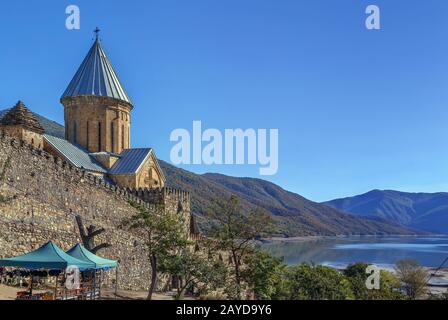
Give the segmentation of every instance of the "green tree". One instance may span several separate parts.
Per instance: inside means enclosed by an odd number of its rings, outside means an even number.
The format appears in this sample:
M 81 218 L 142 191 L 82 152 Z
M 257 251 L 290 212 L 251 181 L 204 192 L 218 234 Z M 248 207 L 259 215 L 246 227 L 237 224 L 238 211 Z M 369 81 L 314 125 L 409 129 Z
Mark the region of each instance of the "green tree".
M 366 271 L 369 264 L 360 262 L 349 265 L 344 271 L 344 274 L 350 282 L 355 299 L 362 300 L 393 300 L 402 299 L 403 297 L 400 291 L 401 287 L 399 279 L 390 272 L 383 270 L 380 271 L 380 289 L 378 290 L 373 289 L 369 290 L 366 285 L 366 281 L 369 276 Z
M 350 281 L 352 290 L 354 295 L 356 299 L 361 300 L 368 300 L 369 291 L 366 286 L 366 282 L 368 275 L 366 274 L 366 270 L 369 264 L 360 262 L 361 263 L 357 263 L 351 264 L 344 270 L 344 274 L 348 279 Z
M 274 257 L 266 251 L 256 251 L 251 255 L 245 258 L 243 272 L 240 274 L 249 287 L 254 293 L 256 299 L 265 300 L 272 300 L 280 294 L 283 273 L 286 267 L 283 263 L 281 259 Z
M 405 291 L 408 298 L 414 300 L 419 298 L 426 293 L 426 287 L 428 279 L 428 273 L 416 260 L 401 260 L 396 263 L 395 269 L 397 273 L 398 277 L 402 283 Z
M 200 252 L 194 252 L 191 247 L 189 248 L 185 248 L 176 254 L 174 255 L 166 255 L 161 259 L 159 271 L 175 276 L 182 280 L 177 289 L 177 299 L 182 299 L 187 288 L 195 288 L 201 296 L 202 295 L 206 294 L 211 290 L 216 290 L 224 286 L 227 274 L 227 269 L 226 265 L 211 253 L 209 253 L 206 247 L 206 241 L 201 241 L 204 246 Z
M 342 300 L 354 298 L 350 283 L 344 275 L 332 268 L 318 265 L 318 266 L 306 264 L 299 265 L 289 268 L 286 275 L 287 279 L 286 298 L 292 300 Z
M 122 226 L 134 230 L 140 234 L 145 241 L 145 247 L 146 247 L 151 268 L 151 281 L 147 299 L 151 300 L 157 284 L 158 266 L 159 259 L 167 259 L 167 257 L 174 255 L 188 245 L 188 241 L 187 234 L 185 230 L 185 223 L 182 215 L 169 214 L 164 212 L 163 208 L 161 208 L 151 211 L 133 202 L 129 203 L 139 210 L 137 213 L 129 218 L 122 221 Z
M 263 211 L 259 209 L 252 210 L 248 212 L 243 212 L 239 204 L 239 200 L 234 195 L 227 201 L 217 201 L 214 208 L 209 213 L 209 217 L 217 223 L 211 228 L 210 235 L 214 239 L 217 250 L 229 253 L 233 271 L 229 276 L 226 293 L 233 299 L 242 299 L 243 288 L 245 284 L 242 274 L 242 266 L 245 259 L 256 252 L 254 245 L 254 240 L 270 236 L 274 230 L 274 226 L 271 217 Z
M 388 271 L 382 270 L 380 272 L 380 290 L 374 290 L 370 293 L 373 300 L 403 300 L 404 296 L 401 291 L 401 284 L 399 279 L 392 273 Z

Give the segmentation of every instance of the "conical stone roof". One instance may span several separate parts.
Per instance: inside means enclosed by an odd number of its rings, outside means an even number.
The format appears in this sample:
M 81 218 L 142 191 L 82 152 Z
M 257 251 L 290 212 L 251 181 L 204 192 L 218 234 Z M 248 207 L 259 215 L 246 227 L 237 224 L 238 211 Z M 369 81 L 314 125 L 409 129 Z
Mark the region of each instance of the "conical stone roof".
M 39 122 L 32 112 L 26 107 L 22 101 L 19 101 L 15 106 L 8 111 L 6 113 L 0 120 L 0 124 L 5 125 L 17 125 L 22 126 L 29 130 L 40 134 L 44 134 L 44 129 Z

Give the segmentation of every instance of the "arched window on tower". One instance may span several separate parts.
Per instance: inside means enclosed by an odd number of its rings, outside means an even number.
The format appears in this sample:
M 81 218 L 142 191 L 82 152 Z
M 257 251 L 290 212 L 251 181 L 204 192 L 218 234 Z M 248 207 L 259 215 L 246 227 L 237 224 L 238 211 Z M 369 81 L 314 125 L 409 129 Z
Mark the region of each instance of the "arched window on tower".
M 122 125 L 121 132 L 121 137 L 122 149 L 125 149 L 125 129 L 124 125 Z
M 73 142 L 76 143 L 77 143 L 77 124 L 75 120 L 73 123 Z
M 99 122 L 98 125 L 98 151 L 100 152 L 102 148 L 101 141 L 101 122 Z
M 110 128 L 111 132 L 110 134 L 111 140 L 111 152 L 113 153 L 115 151 L 114 136 L 114 124 L 112 121 L 111 124 Z
M 86 147 L 89 151 L 89 123 L 87 120 L 86 127 Z

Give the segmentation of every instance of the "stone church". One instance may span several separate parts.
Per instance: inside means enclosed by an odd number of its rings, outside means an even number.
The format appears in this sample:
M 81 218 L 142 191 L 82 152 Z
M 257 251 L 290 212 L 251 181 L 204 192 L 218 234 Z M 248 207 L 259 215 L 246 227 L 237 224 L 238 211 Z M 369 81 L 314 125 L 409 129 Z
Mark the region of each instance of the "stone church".
M 152 148 L 131 148 L 131 114 L 134 106 L 104 50 L 97 33 L 96 40 L 60 99 L 61 103 L 64 107 L 64 114 L 65 126 L 61 125 L 32 112 L 21 101 L 11 109 L 0 111 L 0 129 L 9 135 L 18 138 L 63 160 L 72 165 L 117 185 L 122 188 L 134 189 L 148 189 L 161 188 L 165 186 L 166 179 Z
M 81 240 L 77 217 L 86 224 L 105 231 L 94 240 L 111 246 L 101 249 L 101 256 L 120 261 L 120 275 L 110 275 L 107 281 L 118 278 L 119 287 L 128 290 L 148 289 L 150 276 L 145 241 L 139 234 L 121 228 L 123 220 L 139 210 L 134 205 L 152 210 L 163 208 L 164 212 L 184 216 L 185 230 L 193 241 L 202 239 L 191 208 L 190 192 L 169 187 L 153 148 L 131 148 L 131 114 L 134 106 L 97 37 L 60 100 L 64 108 L 64 126 L 31 111 L 20 101 L 10 109 L 0 110 L 0 257 L 16 256 L 35 249 L 51 239 L 64 249 L 68 249 Z
M 201 234 L 191 210 L 190 192 L 169 187 L 153 148 L 131 148 L 131 117 L 134 106 L 97 37 L 60 100 L 64 108 L 64 126 L 31 111 L 20 101 L 9 109 L 0 110 L 0 257 L 16 256 L 35 249 L 51 239 L 64 249 L 68 249 L 81 240 L 77 218 L 81 218 L 84 223 L 105 231 L 94 239 L 101 244 L 110 245 L 101 249 L 101 255 L 107 258 L 121 261 L 119 273 L 110 275 L 107 281 L 118 278 L 119 287 L 128 290 L 148 289 L 150 276 L 145 241 L 139 234 L 121 227 L 123 220 L 138 211 L 135 205 L 149 209 L 163 208 L 165 213 L 182 215 L 185 219 L 185 230 L 192 240 L 201 240 Z

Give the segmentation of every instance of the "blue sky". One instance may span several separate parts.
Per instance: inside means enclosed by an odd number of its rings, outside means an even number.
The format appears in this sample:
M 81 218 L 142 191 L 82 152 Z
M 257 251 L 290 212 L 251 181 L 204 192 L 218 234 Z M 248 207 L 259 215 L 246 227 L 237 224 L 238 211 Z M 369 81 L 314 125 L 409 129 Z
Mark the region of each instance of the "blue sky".
M 448 28 L 446 24 L 447 0 L 390 1 L 316 0 L 208 0 L 48 1 L 18 0 L 3 2 L 0 11 L 0 38 L 2 42 L 0 53 L 0 108 L 10 107 L 20 98 L 34 111 L 61 122 L 64 114 L 59 99 L 92 43 L 94 27 L 100 26 L 103 45 L 134 103 L 132 135 L 133 147 L 152 146 L 160 159 L 169 160 L 171 130 L 178 128 L 191 129 L 193 120 L 201 120 L 204 128 L 279 128 L 279 172 L 274 176 L 265 178 L 313 200 L 320 201 L 362 193 L 376 188 L 427 192 L 448 191 Z M 195 173 L 218 172 L 230 175 L 259 177 L 258 166 L 184 166 Z M 370 3 L 380 6 L 382 31 L 369 31 L 364 27 L 365 9 Z M 81 8 L 81 30 L 70 31 L 65 28 L 65 8 L 72 3 Z

